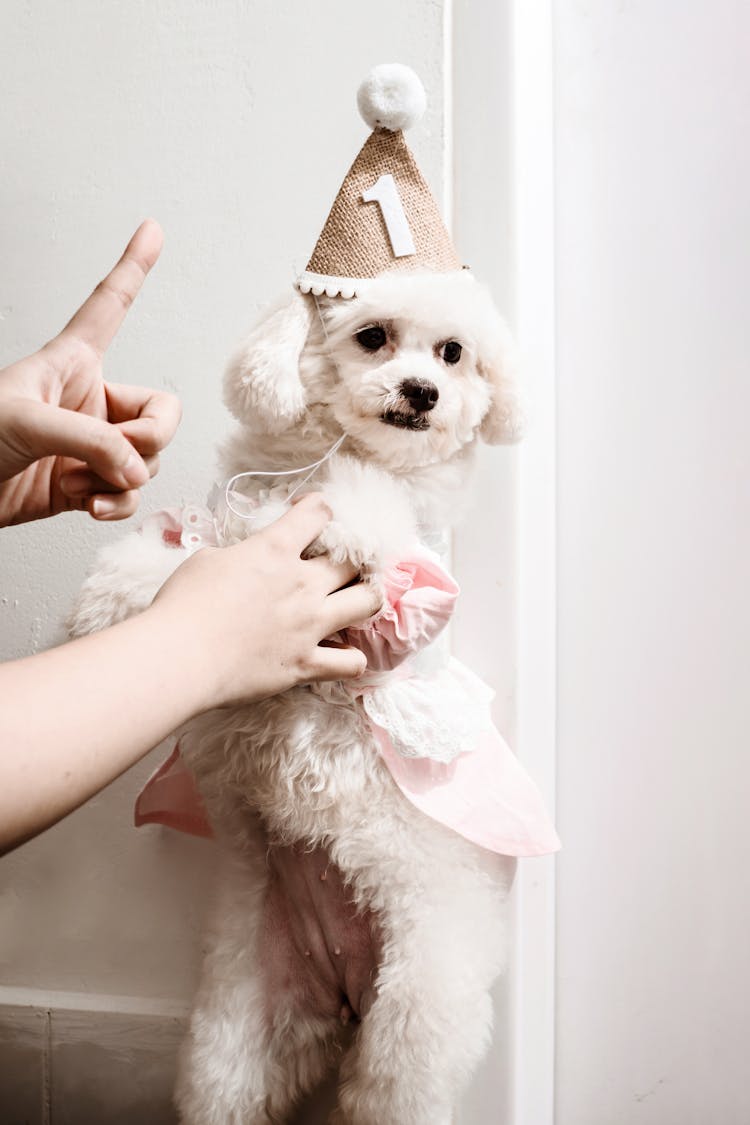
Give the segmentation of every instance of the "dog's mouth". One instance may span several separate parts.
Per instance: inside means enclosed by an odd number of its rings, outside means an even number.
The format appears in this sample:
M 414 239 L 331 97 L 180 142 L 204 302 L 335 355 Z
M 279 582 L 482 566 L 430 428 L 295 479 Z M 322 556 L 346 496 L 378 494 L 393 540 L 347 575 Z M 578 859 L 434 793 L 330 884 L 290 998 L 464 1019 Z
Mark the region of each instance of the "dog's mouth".
M 425 413 L 409 413 L 393 410 L 387 410 L 380 416 L 380 420 L 386 424 L 413 431 L 424 431 L 430 428 L 430 423 Z

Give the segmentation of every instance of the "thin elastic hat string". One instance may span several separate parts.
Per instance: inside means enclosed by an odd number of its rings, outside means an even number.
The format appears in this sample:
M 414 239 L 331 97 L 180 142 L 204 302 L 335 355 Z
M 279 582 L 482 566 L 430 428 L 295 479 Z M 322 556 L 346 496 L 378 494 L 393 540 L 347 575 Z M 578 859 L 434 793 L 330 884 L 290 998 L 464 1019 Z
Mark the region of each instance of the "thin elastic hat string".
M 231 497 L 235 484 L 242 479 L 254 477 L 280 477 L 293 476 L 303 473 L 307 474 L 295 486 L 288 495 L 287 501 L 291 501 L 297 492 L 310 480 L 320 467 L 336 453 L 346 439 L 347 435 L 343 434 L 320 459 L 306 466 L 294 470 L 272 471 L 261 469 L 252 469 L 233 475 L 225 485 L 225 503 L 231 513 L 244 520 L 254 520 L 256 513 L 242 512 L 234 506 Z M 339 369 L 330 349 L 330 339 L 326 324 L 320 308 L 317 296 L 313 295 L 315 306 L 324 335 L 326 356 L 333 365 L 337 375 L 340 375 Z

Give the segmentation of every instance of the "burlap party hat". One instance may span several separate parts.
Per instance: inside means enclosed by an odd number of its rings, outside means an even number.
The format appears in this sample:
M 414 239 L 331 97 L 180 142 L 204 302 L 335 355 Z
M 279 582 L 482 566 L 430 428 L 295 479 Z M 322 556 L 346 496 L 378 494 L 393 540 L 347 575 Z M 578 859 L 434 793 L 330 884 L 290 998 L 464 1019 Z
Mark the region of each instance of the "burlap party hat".
M 417 75 L 408 67 L 397 64 L 385 64 L 374 69 L 358 90 L 358 106 L 363 117 L 373 130 L 344 179 L 306 269 L 296 282 L 303 294 L 354 297 L 365 281 L 390 270 L 411 271 L 426 269 L 445 273 L 462 267 L 434 199 L 401 132 L 421 117 L 426 104 L 425 92 Z

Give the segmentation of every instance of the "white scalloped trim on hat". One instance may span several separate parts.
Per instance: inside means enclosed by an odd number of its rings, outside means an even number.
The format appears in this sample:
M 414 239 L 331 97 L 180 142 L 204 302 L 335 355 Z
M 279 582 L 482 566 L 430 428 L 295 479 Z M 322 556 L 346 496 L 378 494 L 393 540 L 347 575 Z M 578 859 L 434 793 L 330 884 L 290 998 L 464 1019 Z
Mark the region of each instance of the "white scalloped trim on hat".
M 301 293 L 316 296 L 326 296 L 331 298 L 339 296 L 348 300 L 359 295 L 372 279 L 329 276 L 305 270 L 297 279 L 295 283 Z

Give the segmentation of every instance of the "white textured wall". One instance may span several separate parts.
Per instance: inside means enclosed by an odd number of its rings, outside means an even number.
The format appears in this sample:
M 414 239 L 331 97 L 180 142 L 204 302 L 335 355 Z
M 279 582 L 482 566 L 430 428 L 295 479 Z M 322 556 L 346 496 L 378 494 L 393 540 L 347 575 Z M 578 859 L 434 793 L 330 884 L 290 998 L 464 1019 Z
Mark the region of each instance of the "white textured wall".
M 750 166 L 748 138 L 750 8 L 744 2 L 688 0 L 557 0 L 557 211 L 559 430 L 559 824 L 565 847 L 559 862 L 557 1125 L 742 1125 L 750 1119 L 746 1058 L 750 1030 L 748 976 L 749 895 L 747 829 L 750 790 L 748 685 L 750 412 L 748 291 Z
M 146 511 L 184 499 L 201 499 L 214 477 L 214 446 L 228 423 L 218 394 L 223 362 L 261 304 L 287 285 L 308 256 L 343 175 L 367 132 L 355 109 L 356 86 L 372 64 L 395 59 L 414 65 L 428 87 L 429 112 L 409 140 L 434 191 L 448 203 L 453 154 L 458 246 L 507 307 L 512 289 L 509 180 L 509 0 L 488 11 L 459 0 L 452 35 L 450 0 L 379 0 L 376 6 L 325 0 L 306 5 L 293 0 L 158 0 L 153 4 L 6 0 L 0 9 L 3 67 L 0 77 L 0 365 L 29 352 L 57 330 L 112 262 L 141 218 L 153 214 L 166 230 L 165 250 L 109 355 L 110 378 L 165 386 L 181 395 L 185 421 L 142 505 Z M 195 984 L 202 908 L 211 875 L 211 846 L 158 828 L 131 829 L 133 795 L 161 755 L 158 751 L 85 808 L 0 863 L 0 1002 L 172 1013 L 186 1006 Z M 455 556 L 465 594 L 455 632 L 457 650 L 498 688 L 497 717 L 512 733 L 516 684 L 515 617 L 515 455 L 495 450 L 482 458 L 480 520 L 470 519 Z M 96 549 L 122 532 L 70 515 L 44 524 L 0 531 L 0 659 L 20 656 L 61 639 L 60 623 Z M 464 1106 L 461 1122 L 472 1125 L 509 1118 L 511 1049 L 505 992 L 496 1044 Z M 455 150 L 450 142 L 450 52 L 454 52 Z M 85 1090 L 86 1051 L 77 1084 Z M 82 1026 L 100 1026 L 86 1014 Z
M 340 181 L 368 131 L 356 113 L 355 88 L 373 64 L 397 58 L 415 67 L 429 90 L 430 106 L 411 143 L 439 196 L 443 177 L 443 5 L 422 0 L 379 0 L 377 8 L 326 0 L 317 3 L 160 0 L 153 4 L 6 0 L 0 7 L 0 266 L 0 365 L 31 351 L 58 329 L 110 265 L 141 218 L 153 214 L 165 227 L 166 249 L 109 355 L 108 372 L 113 379 L 163 385 L 178 392 L 186 408 L 183 424 L 143 505 L 148 509 L 203 495 L 213 479 L 214 445 L 228 423 L 218 392 L 223 363 L 260 305 L 291 283 L 295 268 L 304 266 Z M 146 762 L 74 816 L 0 863 L 0 984 L 186 1001 L 193 986 L 202 895 L 210 875 L 210 846 L 158 829 L 131 829 L 132 798 L 153 763 Z M 121 532 L 72 515 L 37 525 L 0 531 L 0 657 L 16 657 L 51 643 L 96 548 Z

